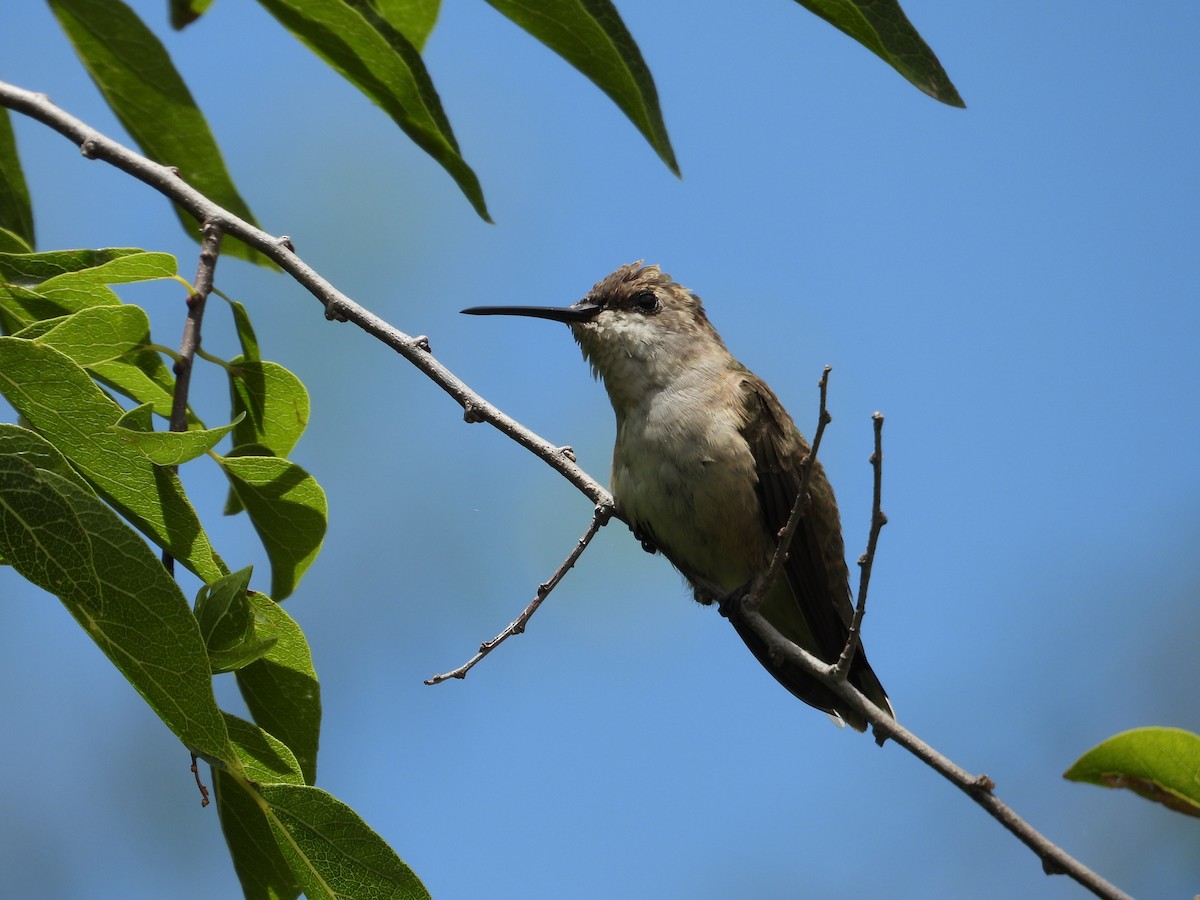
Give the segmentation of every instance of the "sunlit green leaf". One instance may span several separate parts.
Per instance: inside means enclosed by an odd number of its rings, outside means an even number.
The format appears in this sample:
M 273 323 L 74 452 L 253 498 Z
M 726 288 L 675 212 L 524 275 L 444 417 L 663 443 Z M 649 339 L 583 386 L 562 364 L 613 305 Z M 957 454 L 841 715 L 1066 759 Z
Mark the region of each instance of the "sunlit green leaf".
M 79 365 L 86 367 L 119 357 L 149 342 L 149 320 L 141 308 L 131 305 L 91 307 L 53 321 L 48 329 L 41 332 L 35 339 L 40 343 L 53 347 L 68 356 Z M 33 336 L 22 331 L 18 337 L 29 338 Z
M 1147 727 L 1123 732 L 1108 739 L 1085 753 L 1063 774 L 1068 780 L 1089 783 L 1112 788 L 1125 788 L 1178 812 L 1200 818 L 1200 735 L 1177 728 Z
M 0 281 L 23 287 L 34 288 L 51 278 L 68 273 L 99 267 L 109 262 L 133 255 L 140 255 L 147 252 L 136 248 L 103 248 L 47 251 L 38 253 L 0 253 Z
M 313 477 L 289 460 L 264 456 L 228 456 L 218 460 L 240 502 L 246 510 L 266 550 L 272 569 L 272 597 L 279 601 L 290 595 L 319 551 L 327 525 L 327 508 L 325 494 Z
M 301 894 L 300 884 L 279 849 L 264 811 L 265 804 L 246 782 L 219 770 L 214 770 L 214 785 L 217 808 L 223 832 L 246 900 L 293 900 Z
M 117 422 L 114 427 L 119 437 L 157 466 L 177 466 L 203 455 L 210 451 L 235 427 L 235 423 L 212 429 L 192 429 L 184 432 L 156 431 L 141 428 L 133 429 L 125 422 Z M 148 403 L 139 408 L 149 412 L 151 408 Z
M 208 124 L 160 41 L 121 0 L 49 0 L 50 5 L 80 58 L 121 124 L 150 159 L 177 168 L 182 179 L 218 204 L 248 222 L 255 223 L 252 214 L 234 186 Z M 275 267 L 264 256 L 237 242 L 226 241 L 221 252 Z M 199 225 L 188 213 L 176 210 L 187 234 L 199 241 Z
M 404 35 L 412 45 L 418 49 L 422 49 L 436 22 L 440 9 L 440 0 L 374 0 L 379 14 Z
M 7 253 L 25 253 L 31 251 L 32 247 L 17 233 L 6 228 L 0 227 L 0 252 Z
M 492 6 L 564 58 L 606 93 L 634 124 L 670 169 L 678 175 L 679 170 L 662 115 L 654 80 L 636 44 L 610 0 L 486 0 Z
M 196 596 L 195 613 L 214 673 L 234 671 L 262 658 L 277 641 L 274 623 L 265 615 L 257 614 L 246 593 L 252 569 L 248 567 L 202 587 Z
M 307 427 L 310 413 L 310 400 L 307 390 L 299 378 L 287 369 L 273 362 L 234 360 L 228 372 L 231 392 L 232 416 L 244 416 L 233 431 L 234 446 L 254 444 L 267 448 L 271 455 L 287 457 Z
M 291 784 L 262 784 L 258 791 L 269 807 L 267 818 L 280 849 L 310 900 L 332 900 L 343 897 L 382 897 L 427 900 L 429 894 L 415 874 L 377 834 L 346 804 L 318 788 Z
M 123 415 L 121 408 L 101 391 L 82 368 L 56 349 L 14 337 L 0 337 L 0 391 L 14 408 L 72 462 L 73 466 L 136 526 L 207 582 L 226 574 L 223 564 L 214 552 L 175 474 L 132 452 L 112 427 Z

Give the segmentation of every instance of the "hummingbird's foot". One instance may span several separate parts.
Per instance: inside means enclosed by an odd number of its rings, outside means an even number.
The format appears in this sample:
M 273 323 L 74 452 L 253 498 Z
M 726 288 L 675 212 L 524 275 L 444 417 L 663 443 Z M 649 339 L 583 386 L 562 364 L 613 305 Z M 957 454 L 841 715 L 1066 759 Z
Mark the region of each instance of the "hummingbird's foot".
M 634 538 L 639 541 L 643 550 L 648 553 L 653 554 L 658 553 L 658 548 L 653 541 L 637 528 L 631 527 Z
M 740 603 L 749 591 L 751 584 L 746 584 L 717 598 L 719 612 L 721 616 L 729 619 L 738 614 Z M 709 599 L 708 603 L 712 603 L 713 599 Z

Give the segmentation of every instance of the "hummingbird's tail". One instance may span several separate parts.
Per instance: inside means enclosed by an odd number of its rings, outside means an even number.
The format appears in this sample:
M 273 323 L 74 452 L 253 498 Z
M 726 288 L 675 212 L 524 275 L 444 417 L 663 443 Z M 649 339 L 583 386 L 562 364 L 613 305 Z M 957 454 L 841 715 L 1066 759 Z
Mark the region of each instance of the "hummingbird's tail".
M 768 670 L 779 683 L 800 700 L 827 713 L 836 720 L 860 732 L 866 731 L 869 722 L 859 711 L 851 707 L 825 684 L 792 661 L 774 659 L 765 641 L 734 610 L 730 612 L 729 618 L 736 631 L 764 668 Z M 860 646 L 851 665 L 847 680 L 873 704 L 894 717 L 894 711 L 886 692 L 867 660 L 864 649 Z M 881 745 L 886 737 L 876 730 L 876 742 Z M 836 659 L 822 660 L 833 664 Z M 791 641 L 796 638 L 785 634 Z

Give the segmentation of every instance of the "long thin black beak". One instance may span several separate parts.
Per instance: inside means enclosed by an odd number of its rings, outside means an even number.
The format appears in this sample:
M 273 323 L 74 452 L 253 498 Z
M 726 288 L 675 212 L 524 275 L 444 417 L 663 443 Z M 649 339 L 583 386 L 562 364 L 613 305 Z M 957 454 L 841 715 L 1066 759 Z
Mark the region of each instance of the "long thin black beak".
M 505 306 L 480 306 L 468 308 L 460 311 L 464 314 L 477 315 L 506 315 L 542 318 L 567 323 L 588 321 L 600 313 L 601 307 L 589 302 L 581 301 L 569 307 Z

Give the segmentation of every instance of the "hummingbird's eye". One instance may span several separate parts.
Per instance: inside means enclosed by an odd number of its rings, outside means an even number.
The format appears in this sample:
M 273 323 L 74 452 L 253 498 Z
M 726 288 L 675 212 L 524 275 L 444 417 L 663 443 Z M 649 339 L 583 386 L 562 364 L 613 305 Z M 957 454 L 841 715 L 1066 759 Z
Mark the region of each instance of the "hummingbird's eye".
M 637 309 L 643 312 L 648 313 L 656 311 L 659 307 L 659 303 L 657 295 L 651 291 L 646 291 L 637 295 L 633 301 Z

